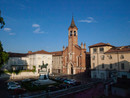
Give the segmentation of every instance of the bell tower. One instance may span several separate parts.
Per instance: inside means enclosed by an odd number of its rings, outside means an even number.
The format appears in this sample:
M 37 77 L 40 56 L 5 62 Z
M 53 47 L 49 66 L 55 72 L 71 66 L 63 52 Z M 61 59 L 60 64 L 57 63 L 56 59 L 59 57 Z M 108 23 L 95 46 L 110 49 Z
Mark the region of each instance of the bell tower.
M 78 31 L 77 33 L 78 29 L 75 24 L 73 16 L 72 15 L 72 19 L 71 24 L 68 29 L 68 44 L 69 52 L 72 52 L 73 51 L 73 47 L 74 45 L 78 45 Z

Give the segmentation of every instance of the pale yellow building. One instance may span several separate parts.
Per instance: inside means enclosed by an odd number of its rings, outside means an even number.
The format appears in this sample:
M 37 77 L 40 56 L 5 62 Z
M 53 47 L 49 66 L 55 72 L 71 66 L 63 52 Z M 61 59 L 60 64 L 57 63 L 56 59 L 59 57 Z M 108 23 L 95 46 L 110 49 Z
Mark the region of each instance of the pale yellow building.
M 50 52 L 52 55 L 52 73 L 55 74 L 62 74 L 63 62 L 63 58 L 62 54 L 63 56 L 63 51 L 57 51 L 55 52 Z
M 130 46 L 125 46 L 117 47 L 113 46 L 108 43 L 107 44 L 105 43 L 99 43 L 97 44 L 96 44 L 89 46 L 90 50 L 91 64 L 91 77 L 94 78 L 99 78 L 106 79 L 114 77 L 125 77 L 130 78 Z

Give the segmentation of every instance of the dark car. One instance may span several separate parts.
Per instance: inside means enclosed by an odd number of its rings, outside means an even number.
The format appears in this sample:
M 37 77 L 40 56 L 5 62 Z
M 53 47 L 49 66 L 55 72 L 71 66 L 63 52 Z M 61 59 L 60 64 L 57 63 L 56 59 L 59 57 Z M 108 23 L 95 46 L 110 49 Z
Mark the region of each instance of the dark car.
M 26 90 L 22 88 L 17 88 L 19 89 L 12 90 L 10 93 L 13 95 L 17 95 L 22 94 L 26 92 Z
M 81 82 L 76 81 L 73 85 L 76 86 L 81 85 Z
M 47 91 L 55 91 L 60 89 L 57 87 L 57 86 L 51 85 L 47 87 Z
M 65 84 L 61 84 L 57 87 L 59 87 L 59 89 L 65 89 L 69 87 L 69 85 Z

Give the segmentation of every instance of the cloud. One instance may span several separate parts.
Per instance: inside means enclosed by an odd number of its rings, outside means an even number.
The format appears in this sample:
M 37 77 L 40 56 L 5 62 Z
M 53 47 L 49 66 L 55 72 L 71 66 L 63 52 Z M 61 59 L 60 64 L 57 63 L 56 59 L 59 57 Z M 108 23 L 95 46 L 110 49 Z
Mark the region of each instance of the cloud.
M 9 33 L 9 35 L 17 35 L 14 33 Z
M 31 24 L 33 25 L 31 26 L 36 28 L 33 32 L 38 34 L 42 33 L 46 33 L 43 31 L 42 32 L 39 24 Z
M 8 31 L 7 32 L 11 31 L 11 28 L 4 28 L 4 31 Z
M 40 30 L 40 27 L 36 29 L 32 32 L 37 33 L 45 33 L 45 32 Z
M 32 27 L 40 27 L 40 25 L 38 24 L 33 24 Z
M 87 17 L 87 19 L 83 20 L 79 20 L 79 22 L 83 22 L 90 23 L 96 22 L 93 17 Z

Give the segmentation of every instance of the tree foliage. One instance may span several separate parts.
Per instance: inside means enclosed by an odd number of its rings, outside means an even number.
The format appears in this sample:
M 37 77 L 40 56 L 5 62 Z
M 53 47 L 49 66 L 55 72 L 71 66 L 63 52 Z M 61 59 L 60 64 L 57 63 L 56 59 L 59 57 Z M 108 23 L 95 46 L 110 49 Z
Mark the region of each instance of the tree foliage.
M 0 43 L 0 69 L 3 65 L 3 64 L 7 62 L 8 60 L 8 56 L 9 58 L 8 52 L 7 54 L 4 50 L 3 52 L 3 48 L 1 42 Z
M 4 27 L 5 23 L 3 17 L 1 17 L 1 9 L 0 11 L 0 25 L 1 23 L 0 28 L 2 29 Z

